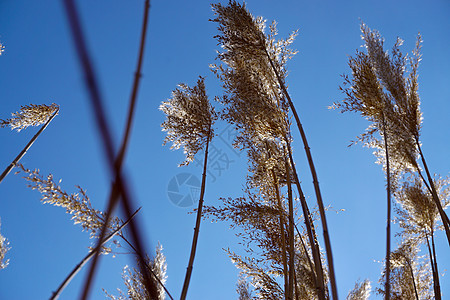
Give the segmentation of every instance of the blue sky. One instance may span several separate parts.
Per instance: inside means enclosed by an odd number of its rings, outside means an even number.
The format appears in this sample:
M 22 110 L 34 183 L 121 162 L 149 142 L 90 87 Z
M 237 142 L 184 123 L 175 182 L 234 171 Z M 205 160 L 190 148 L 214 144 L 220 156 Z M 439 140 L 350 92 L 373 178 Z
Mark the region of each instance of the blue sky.
M 343 97 L 338 88 L 342 81 L 340 74 L 349 73 L 347 60 L 361 45 L 359 26 L 362 20 L 385 37 L 385 45 L 390 49 L 398 35 L 405 40 L 402 51 L 411 52 L 419 30 L 423 38 L 423 58 L 419 71 L 419 89 L 424 119 L 422 134 L 423 149 L 432 172 L 449 176 L 450 80 L 450 3 L 446 1 L 295 1 L 291 0 L 269 1 L 247 1 L 250 12 L 269 20 L 277 20 L 280 37 L 285 37 L 294 30 L 300 30 L 293 47 L 300 52 L 289 64 L 289 90 L 301 117 L 312 149 L 325 203 L 335 210 L 346 209 L 338 214 L 330 210 L 328 216 L 340 297 L 344 299 L 356 280 L 368 278 L 377 286 L 385 247 L 385 184 L 382 170 L 369 150 L 358 146 L 346 148 L 350 141 L 367 127 L 367 122 L 355 114 L 342 115 L 326 108 Z M 208 21 L 213 15 L 208 1 L 152 1 L 148 37 L 137 109 L 125 170 L 134 197 L 143 208 L 138 220 L 143 224 L 148 249 L 153 252 L 158 240 L 163 245 L 168 265 L 167 287 L 176 298 L 180 295 L 196 216 L 188 214 L 194 207 L 181 208 L 170 201 L 167 193 L 169 181 L 182 172 L 201 177 L 201 167 L 195 164 L 181 168 L 176 167 L 183 159 L 182 151 L 172 151 L 161 145 L 165 134 L 159 130 L 164 117 L 158 108 L 180 81 L 193 86 L 199 75 L 206 76 L 206 85 L 211 99 L 222 94 L 221 87 L 207 66 L 215 61 L 217 42 L 212 38 L 217 32 L 214 23 Z M 61 1 L 47 0 L 38 1 L 0 1 L 0 40 L 6 48 L 0 59 L 0 118 L 7 118 L 25 104 L 58 103 L 62 110 L 21 161 L 25 166 L 63 179 L 61 185 L 68 192 L 75 192 L 75 184 L 85 188 L 95 208 L 104 209 L 110 180 L 76 56 Z M 45 299 L 87 252 L 90 245 L 89 235 L 73 224 L 62 209 L 41 204 L 38 192 L 29 190 L 21 177 L 10 174 L 0 185 L 0 205 L 1 233 L 10 241 L 9 266 L 0 272 L 0 299 Z M 136 60 L 144 1 L 78 1 L 78 6 L 106 105 L 108 117 L 117 144 L 122 133 Z M 197 254 L 188 297 L 192 299 L 236 299 L 235 286 L 238 273 L 223 250 L 228 247 L 239 252 L 242 248 L 227 224 L 204 222 L 201 229 Z M 211 166 L 205 197 L 206 204 L 218 204 L 218 197 L 237 197 L 241 195 L 246 173 L 246 157 L 230 148 L 226 124 L 218 122 L 217 133 L 223 133 L 213 141 L 213 146 L 230 160 L 221 172 Z M 91 299 L 103 299 L 102 287 L 113 293 L 117 287 L 122 288 L 121 271 L 124 265 L 133 263 L 131 255 L 103 256 Z M 0 129 L 0 168 L 5 168 L 38 129 L 30 128 L 19 133 Z M 314 204 L 313 188 L 299 137 L 294 135 L 294 154 L 308 200 Z M 441 273 L 450 267 L 450 254 L 443 233 L 437 235 L 437 250 Z M 85 275 L 82 271 L 62 294 L 62 299 L 76 299 Z M 441 278 L 444 299 L 450 295 L 448 275 Z

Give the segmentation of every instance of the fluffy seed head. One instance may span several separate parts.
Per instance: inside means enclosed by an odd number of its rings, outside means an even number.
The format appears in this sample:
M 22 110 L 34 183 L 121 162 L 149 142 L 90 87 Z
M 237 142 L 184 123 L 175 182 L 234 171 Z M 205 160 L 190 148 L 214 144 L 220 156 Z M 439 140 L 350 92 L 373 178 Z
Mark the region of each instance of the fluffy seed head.
M 21 106 L 21 110 L 15 113 L 12 113 L 12 118 L 4 120 L 0 118 L 0 127 L 9 127 L 14 130 L 20 131 L 30 126 L 38 126 L 47 122 L 50 117 L 59 110 L 59 106 L 53 102 L 51 105 L 47 105 L 43 104 L 39 105 L 32 104 L 23 106 Z
M 164 145 L 169 142 L 172 142 L 171 149 L 178 149 L 183 146 L 186 159 L 180 166 L 187 165 L 192 162 L 196 153 L 206 145 L 207 140 L 212 138 L 214 134 L 212 128 L 213 122 L 217 119 L 214 109 L 209 102 L 205 89 L 204 78 L 200 77 L 196 85 L 192 88 L 184 84 L 180 84 L 179 87 L 172 92 L 172 98 L 162 103 L 158 108 L 166 114 L 166 119 L 161 126 L 163 131 L 167 131 L 167 135 L 164 141 Z

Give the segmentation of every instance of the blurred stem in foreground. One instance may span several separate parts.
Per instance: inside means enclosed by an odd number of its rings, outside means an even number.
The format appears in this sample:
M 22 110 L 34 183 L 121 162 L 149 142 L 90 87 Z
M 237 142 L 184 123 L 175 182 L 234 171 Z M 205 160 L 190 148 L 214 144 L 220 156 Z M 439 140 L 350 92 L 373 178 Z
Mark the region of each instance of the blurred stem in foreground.
M 120 194 L 122 201 L 124 214 L 129 218 L 132 213 L 132 208 L 133 202 L 128 189 L 127 183 L 122 174 L 121 169 L 117 167 L 112 135 L 106 118 L 103 100 L 100 91 L 90 55 L 88 51 L 77 8 L 73 0 L 64 0 L 65 8 L 72 35 L 75 48 L 84 74 L 86 87 L 89 93 L 91 105 L 93 110 L 98 131 L 101 138 L 111 177 L 115 179 L 112 188 L 111 196 L 108 202 L 106 213 L 106 220 L 108 220 L 117 201 L 117 198 Z M 143 240 L 141 232 L 142 228 L 137 225 L 137 221 L 132 221 L 129 225 L 133 241 L 142 258 L 145 252 Z M 153 282 L 149 273 L 144 267 L 146 261 L 140 260 L 141 271 L 143 275 L 145 287 L 151 297 L 157 297 L 157 288 Z M 84 287 L 81 299 L 87 299 L 90 292 L 90 288 L 95 270 L 98 254 L 98 252 L 95 256 L 88 275 L 85 281 Z M 143 26 L 145 29 L 150 5 L 149 0 L 145 0 L 145 4 Z M 101 241 L 105 234 L 106 228 L 104 227 L 100 236 Z M 101 246 L 97 244 L 96 251 L 100 251 Z

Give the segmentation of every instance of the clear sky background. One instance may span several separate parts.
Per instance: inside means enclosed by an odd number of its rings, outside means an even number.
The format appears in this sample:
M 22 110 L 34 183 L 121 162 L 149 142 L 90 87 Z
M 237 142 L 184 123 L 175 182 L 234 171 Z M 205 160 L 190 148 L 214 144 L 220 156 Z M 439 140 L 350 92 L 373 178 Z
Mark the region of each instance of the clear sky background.
M 344 99 L 338 88 L 342 81 L 341 74 L 350 72 L 346 61 L 362 45 L 359 29 L 361 19 L 386 38 L 385 45 L 390 49 L 398 36 L 404 39 L 403 52 L 411 52 L 419 30 L 423 37 L 423 58 L 419 71 L 420 94 L 424 119 L 422 134 L 423 149 L 432 172 L 449 175 L 450 116 L 450 1 L 335 1 L 251 0 L 246 3 L 254 15 L 278 21 L 280 37 L 285 37 L 296 28 L 300 31 L 293 47 L 300 52 L 289 64 L 289 90 L 305 127 L 315 161 L 325 203 L 332 206 L 328 216 L 339 294 L 343 300 L 357 279 L 369 278 L 377 288 L 385 250 L 385 182 L 383 173 L 370 150 L 358 146 L 346 148 L 350 141 L 367 127 L 367 122 L 357 115 L 343 115 L 327 109 L 330 103 Z M 215 61 L 217 46 L 213 36 L 217 34 L 216 25 L 208 20 L 213 17 L 209 1 L 190 1 L 160 0 L 151 2 L 149 30 L 136 116 L 125 170 L 134 197 L 143 208 L 138 218 L 144 228 L 148 250 L 153 253 L 158 240 L 163 246 L 167 261 L 167 287 L 176 299 L 180 295 L 192 239 L 195 216 L 188 214 L 195 206 L 180 208 L 168 199 L 168 184 L 173 177 L 184 172 L 201 178 L 201 165 L 177 168 L 184 154 L 161 146 L 164 136 L 160 129 L 164 117 L 158 108 L 180 81 L 193 86 L 199 75 L 206 76 L 206 84 L 210 98 L 223 94 L 219 84 L 207 66 Z M 58 103 L 62 110 L 21 161 L 28 169 L 39 168 L 44 175 L 52 173 L 67 192 L 75 192 L 75 184 L 85 188 L 95 208 L 104 209 L 110 183 L 108 172 L 61 1 L 0 0 L 0 40 L 6 48 L 0 59 L 0 118 L 7 118 L 25 104 Z M 10 241 L 9 266 L 0 272 L 0 299 L 46 299 L 85 254 L 92 242 L 79 226 L 75 226 L 63 209 L 40 204 L 40 193 L 28 189 L 20 176 L 10 174 L 0 185 L 0 205 L 1 233 Z M 77 2 L 106 105 L 108 117 L 117 144 L 122 133 L 136 61 L 144 1 L 97 0 Z M 228 224 L 203 222 L 188 299 L 236 299 L 235 285 L 238 272 L 222 249 L 242 250 Z M 206 204 L 219 204 L 218 197 L 237 197 L 241 195 L 246 173 L 246 156 L 231 150 L 229 136 L 225 133 L 213 140 L 213 146 L 231 161 L 220 171 L 210 166 L 205 198 Z M 116 288 L 124 288 L 120 274 L 124 265 L 134 263 L 131 255 L 102 256 L 91 299 L 104 299 L 102 288 L 114 293 Z M 6 167 L 38 129 L 30 128 L 18 133 L 5 128 L 0 130 L 0 169 Z M 437 254 L 440 267 L 443 298 L 450 298 L 450 252 L 443 233 L 437 233 Z M 312 207 L 315 201 L 310 175 L 299 137 L 294 135 L 295 157 L 306 194 Z M 62 294 L 61 299 L 77 299 L 86 272 L 81 272 Z M 226 125 L 218 122 L 217 134 L 226 129 Z M 333 210 L 346 210 L 337 214 Z

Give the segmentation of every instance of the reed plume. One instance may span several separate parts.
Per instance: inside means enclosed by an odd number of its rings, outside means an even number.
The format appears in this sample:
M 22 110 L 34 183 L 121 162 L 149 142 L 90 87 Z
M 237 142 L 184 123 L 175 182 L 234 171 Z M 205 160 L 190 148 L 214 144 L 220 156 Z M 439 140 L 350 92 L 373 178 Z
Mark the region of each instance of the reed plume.
M 222 206 L 204 206 L 204 217 L 209 218 L 213 221 L 228 221 L 231 228 L 240 230 L 235 234 L 243 241 L 241 242 L 249 256 L 241 256 L 230 250 L 226 251 L 236 266 L 250 282 L 256 294 L 256 299 L 270 299 L 285 298 L 287 293 L 287 264 L 285 260 L 289 260 L 291 255 L 285 241 L 289 240 L 288 220 L 287 199 L 284 194 L 280 194 L 282 204 L 278 203 L 277 188 L 271 181 L 267 179 L 265 188 L 248 188 L 244 190 L 245 196 L 237 198 L 221 198 Z M 314 265 L 311 261 L 311 248 L 302 246 L 303 240 L 307 238 L 307 234 L 298 232 L 295 238 L 294 258 L 295 268 L 293 277 L 294 299 L 310 299 L 317 298 L 317 279 Z M 284 276 L 285 284 L 283 287 L 277 277 Z M 270 173 L 266 176 L 270 178 Z M 325 283 L 329 279 L 325 278 Z
M 46 104 L 37 105 L 33 104 L 21 106 L 20 111 L 13 113 L 11 119 L 0 119 L 0 128 L 9 127 L 13 130 L 17 130 L 19 132 L 24 129 L 30 126 L 38 126 L 47 122 L 55 112 L 59 110 L 59 106 L 53 102 L 51 105 L 44 105 Z
M 151 298 L 144 284 L 144 277 L 138 268 L 130 268 L 129 266 L 125 266 L 123 270 L 122 277 L 127 290 L 125 294 L 121 289 L 118 289 L 119 295 L 117 296 L 110 294 L 104 290 L 107 297 L 112 300 L 146 300 Z M 147 258 L 145 267 L 150 269 L 152 274 L 158 278 L 160 284 L 157 284 L 158 288 L 158 298 L 156 299 L 162 300 L 166 299 L 166 294 L 163 286 L 167 279 L 167 266 L 166 259 L 162 251 L 163 249 L 160 243 L 156 248 L 156 254 L 153 260 Z
M 7 259 L 5 258 L 6 254 L 10 248 L 9 247 L 9 241 L 3 236 L 2 236 L 0 232 L 0 270 L 5 268 L 7 267 L 9 263 L 9 259 Z M 1 227 L 1 219 L 0 221 L 0 229 Z
M 236 291 L 239 296 L 238 300 L 251 300 L 252 298 L 252 293 L 250 289 L 249 283 L 246 281 L 245 276 L 242 272 L 241 274 L 240 272 L 238 281 L 236 285 Z
M 371 290 L 371 282 L 367 279 L 362 282 L 357 282 L 355 283 L 355 287 L 350 291 L 346 298 L 346 300 L 368 300 L 370 296 Z
M 435 298 L 439 300 L 441 296 L 440 289 L 440 284 L 437 260 L 434 238 L 436 231 L 440 230 L 444 227 L 439 223 L 440 219 L 439 211 L 436 206 L 432 195 L 423 182 L 417 175 L 408 179 L 410 180 L 405 182 L 396 194 L 396 198 L 400 205 L 397 210 L 400 227 L 403 229 L 402 236 L 405 240 L 414 240 L 417 248 L 421 244 L 425 244 L 428 249 L 428 258 L 430 262 L 432 275 Z M 442 203 L 441 204 L 444 209 L 450 205 L 450 178 L 438 178 L 433 181 Z
M 163 144 L 172 143 L 171 149 L 176 149 L 183 148 L 186 158 L 179 166 L 187 165 L 192 162 L 196 153 L 200 150 L 205 148 L 207 143 L 214 135 L 214 129 L 211 127 L 216 117 L 214 109 L 209 102 L 205 89 L 204 78 L 200 77 L 197 82 L 197 85 L 192 88 L 184 84 L 180 84 L 179 87 L 172 92 L 172 98 L 164 102 L 160 106 L 160 110 L 166 115 L 166 119 L 161 126 L 163 131 L 167 133 Z
M 79 186 L 76 186 L 77 192 L 69 194 L 61 188 L 60 184 L 62 180 L 55 181 L 52 174 L 43 176 L 38 169 L 30 170 L 19 164 L 20 172 L 24 172 L 24 178 L 27 182 L 28 187 L 41 193 L 41 203 L 64 208 L 74 222 L 74 224 L 80 224 L 83 230 L 89 232 L 90 238 L 98 239 L 101 229 L 105 223 L 105 216 L 103 212 L 94 208 L 85 190 Z M 115 217 L 108 222 L 107 226 L 110 233 L 119 228 L 122 222 L 119 218 Z M 110 248 L 104 246 L 102 250 L 104 254 L 112 252 Z
M 434 296 L 431 292 L 431 288 L 432 284 L 431 279 L 430 269 L 423 257 L 418 255 L 419 249 L 417 246 L 416 241 L 410 239 L 402 242 L 397 249 L 391 253 L 391 259 L 390 294 L 390 298 L 395 300 L 408 299 L 413 299 L 417 300 L 422 299 L 440 299 L 440 296 Z M 379 283 L 384 283 L 386 274 L 386 266 L 385 266 Z M 377 293 L 383 295 L 387 298 L 385 289 L 381 288 L 377 288 Z

